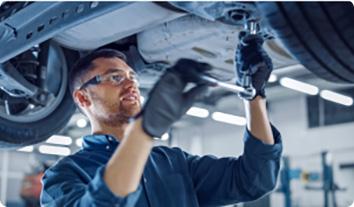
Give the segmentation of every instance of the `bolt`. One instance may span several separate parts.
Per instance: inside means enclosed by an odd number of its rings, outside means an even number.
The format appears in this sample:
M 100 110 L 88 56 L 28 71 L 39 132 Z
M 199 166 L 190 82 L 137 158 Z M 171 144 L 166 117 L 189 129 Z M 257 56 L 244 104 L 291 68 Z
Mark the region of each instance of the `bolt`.
M 99 2 L 93 2 L 90 4 L 90 8 L 94 8 L 98 6 Z

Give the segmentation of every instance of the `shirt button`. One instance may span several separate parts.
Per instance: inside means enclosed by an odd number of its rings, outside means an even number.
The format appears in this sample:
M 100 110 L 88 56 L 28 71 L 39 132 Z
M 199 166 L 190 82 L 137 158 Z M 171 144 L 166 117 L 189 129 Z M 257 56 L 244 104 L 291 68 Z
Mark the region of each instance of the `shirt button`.
M 144 182 L 147 183 L 147 179 L 145 178 L 144 177 Z
M 110 141 L 112 141 L 114 140 L 110 137 L 108 137 L 109 142 Z
M 108 144 L 106 147 L 106 150 L 109 150 L 110 148 L 110 146 Z

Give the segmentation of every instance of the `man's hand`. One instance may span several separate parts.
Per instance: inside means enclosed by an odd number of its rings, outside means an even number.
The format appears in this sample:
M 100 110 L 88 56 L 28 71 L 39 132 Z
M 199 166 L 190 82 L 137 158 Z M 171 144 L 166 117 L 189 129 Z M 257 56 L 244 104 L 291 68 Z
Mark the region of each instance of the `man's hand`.
M 242 86 L 242 78 L 246 75 L 250 75 L 252 80 L 252 84 L 256 91 L 256 95 L 253 99 L 258 95 L 265 98 L 265 85 L 268 80 L 273 68 L 272 62 L 270 58 L 267 54 L 262 47 L 264 40 L 260 35 L 252 35 L 241 32 L 239 37 L 240 43 L 237 48 L 236 53 L 236 66 L 237 84 Z
M 268 80 L 273 68 L 271 60 L 262 47 L 263 39 L 260 35 L 247 35 L 244 33 L 240 33 L 240 43 L 238 46 L 236 53 L 236 60 L 237 66 L 236 70 L 237 78 L 237 84 L 241 84 L 244 75 L 250 75 L 252 80 L 252 84 L 256 91 L 256 95 L 253 97 L 252 101 L 248 101 L 247 97 L 243 97 L 245 106 L 247 123 L 247 127 L 253 136 L 266 144 L 274 144 L 274 140 L 266 108 L 265 95 L 265 85 Z M 240 94 L 241 98 L 242 94 Z
M 171 126 L 175 121 L 179 120 L 194 103 L 197 98 L 203 96 L 207 90 L 207 86 L 199 83 L 198 75 L 210 69 L 210 66 L 206 64 L 187 59 L 181 59 L 176 64 L 176 65 L 170 68 L 163 74 L 150 93 L 149 97 L 142 110 L 137 117 L 142 116 L 142 122 L 143 130 L 149 135 L 153 137 L 161 137 Z M 196 83 L 196 86 L 185 92 L 187 83 Z

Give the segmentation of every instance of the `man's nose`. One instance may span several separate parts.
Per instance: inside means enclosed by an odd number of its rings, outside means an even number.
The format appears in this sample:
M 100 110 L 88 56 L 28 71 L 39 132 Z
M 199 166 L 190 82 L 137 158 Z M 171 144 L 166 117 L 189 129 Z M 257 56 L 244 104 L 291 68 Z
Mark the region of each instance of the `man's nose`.
M 125 78 L 122 85 L 123 85 L 123 89 L 126 89 L 124 90 L 128 89 L 132 88 L 132 87 L 137 89 L 138 87 L 138 83 L 136 81 L 135 82 L 133 78 Z

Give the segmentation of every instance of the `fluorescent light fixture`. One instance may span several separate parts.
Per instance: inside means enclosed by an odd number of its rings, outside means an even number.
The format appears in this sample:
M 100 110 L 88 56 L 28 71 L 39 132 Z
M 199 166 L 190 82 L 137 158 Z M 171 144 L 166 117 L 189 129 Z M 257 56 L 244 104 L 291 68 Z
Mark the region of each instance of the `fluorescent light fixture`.
M 82 147 L 83 139 L 82 138 L 78 138 L 78 140 L 77 138 L 75 142 L 77 146 L 81 148 Z
M 220 112 L 214 112 L 212 115 L 212 119 L 214 119 L 216 121 L 222 122 L 230 124 L 242 126 L 246 125 L 246 119 L 245 117 L 237 116 Z
M 328 90 L 323 90 L 320 92 L 320 96 L 324 99 L 340 104 L 347 106 L 351 106 L 353 103 L 353 98 Z
M 54 135 L 50 137 L 46 142 L 51 144 L 66 145 L 70 145 L 72 144 L 72 140 L 71 137 L 59 135 Z
M 52 146 L 48 145 L 43 145 L 39 146 L 39 152 L 43 154 L 49 154 L 53 155 L 66 156 L 71 154 L 71 150 L 67 147 Z
M 198 117 L 201 118 L 205 118 L 209 116 L 209 111 L 207 109 L 196 107 L 191 107 L 187 112 L 186 114 L 192 116 Z
M 87 125 L 87 120 L 83 118 L 81 118 L 76 121 L 76 125 L 80 128 L 85 128 Z
M 272 83 L 277 81 L 278 79 L 276 75 L 272 74 L 271 74 L 269 78 L 268 82 Z
M 33 146 L 28 146 L 24 147 L 17 149 L 17 151 L 24 152 L 32 152 L 34 148 Z
M 162 135 L 161 140 L 165 141 L 169 139 L 169 135 L 170 134 L 166 133 Z
M 169 139 L 169 134 L 168 133 L 164 133 L 161 137 L 162 138 L 156 137 L 152 137 L 156 140 L 158 140 L 165 141 Z
M 280 79 L 280 84 L 285 87 L 301 92 L 311 95 L 315 95 L 318 94 L 319 90 L 318 87 L 299 81 L 289 78 L 285 77 Z

